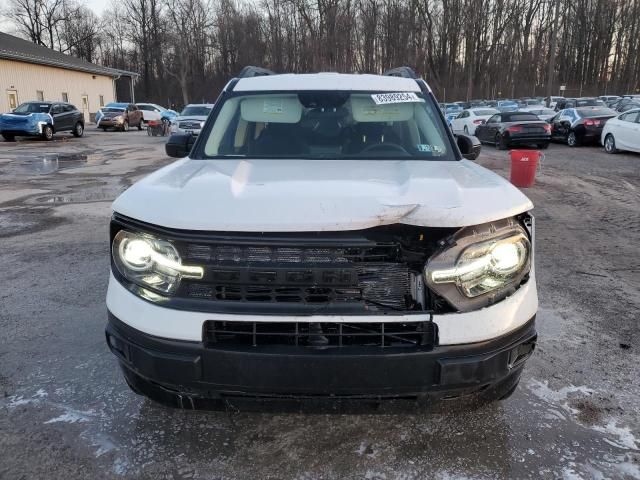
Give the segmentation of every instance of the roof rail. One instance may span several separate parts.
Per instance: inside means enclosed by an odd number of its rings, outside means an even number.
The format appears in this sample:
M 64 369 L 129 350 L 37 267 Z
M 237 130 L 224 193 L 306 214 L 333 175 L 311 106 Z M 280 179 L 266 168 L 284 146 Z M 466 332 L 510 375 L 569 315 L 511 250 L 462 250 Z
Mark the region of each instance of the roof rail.
M 240 72 L 237 76 L 237 78 L 246 78 L 262 76 L 275 75 L 275 72 L 264 68 L 253 66 L 245 66 Z
M 402 66 L 386 71 L 382 74 L 385 76 L 390 76 L 406 78 L 415 79 L 419 78 L 413 69 L 407 66 Z

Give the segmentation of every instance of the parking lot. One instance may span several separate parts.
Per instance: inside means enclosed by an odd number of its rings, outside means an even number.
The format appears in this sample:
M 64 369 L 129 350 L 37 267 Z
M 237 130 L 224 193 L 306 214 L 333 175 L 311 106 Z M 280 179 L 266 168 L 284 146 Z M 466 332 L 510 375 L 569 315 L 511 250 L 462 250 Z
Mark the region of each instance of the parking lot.
M 106 133 L 89 128 L 82 139 L 60 136 L 54 141 L 0 142 L 0 333 L 0 478 L 137 478 L 169 479 L 186 478 L 370 479 L 453 478 L 640 478 L 640 154 L 607 155 L 601 147 L 570 148 L 561 144 L 550 146 L 534 187 L 526 191 L 536 206 L 536 263 L 540 302 L 538 317 L 539 343 L 516 393 L 509 400 L 471 412 L 394 415 L 314 415 L 168 410 L 129 391 L 104 340 L 105 300 L 109 268 L 108 230 L 111 201 L 137 179 L 172 161 L 164 153 L 164 139 L 136 131 Z M 508 153 L 485 145 L 478 162 L 508 177 Z

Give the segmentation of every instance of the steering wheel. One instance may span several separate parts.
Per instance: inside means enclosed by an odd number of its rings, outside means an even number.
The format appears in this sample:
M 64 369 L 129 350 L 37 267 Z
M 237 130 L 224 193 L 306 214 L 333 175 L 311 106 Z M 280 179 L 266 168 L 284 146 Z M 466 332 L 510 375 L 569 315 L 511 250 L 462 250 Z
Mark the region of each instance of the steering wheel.
M 373 144 L 366 147 L 359 153 L 364 153 L 376 151 L 395 150 L 408 156 L 410 155 L 406 149 L 400 145 L 393 143 L 379 143 L 377 144 Z

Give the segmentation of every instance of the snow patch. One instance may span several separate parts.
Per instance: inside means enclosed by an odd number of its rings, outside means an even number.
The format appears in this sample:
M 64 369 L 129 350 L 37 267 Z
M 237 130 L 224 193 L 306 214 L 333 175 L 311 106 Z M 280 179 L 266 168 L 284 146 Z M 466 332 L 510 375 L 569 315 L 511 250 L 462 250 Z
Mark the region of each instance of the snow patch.
M 71 423 L 85 422 L 89 420 L 88 416 L 82 413 L 77 411 L 70 410 L 62 414 L 43 423 L 45 424 L 49 424 L 62 422 Z
M 618 441 L 613 441 L 607 440 L 608 443 L 616 447 L 635 450 L 640 448 L 638 441 L 631 431 L 629 427 L 619 427 L 614 419 L 610 419 L 605 426 L 592 426 L 591 428 L 596 431 L 610 435 L 614 437 L 617 437 Z

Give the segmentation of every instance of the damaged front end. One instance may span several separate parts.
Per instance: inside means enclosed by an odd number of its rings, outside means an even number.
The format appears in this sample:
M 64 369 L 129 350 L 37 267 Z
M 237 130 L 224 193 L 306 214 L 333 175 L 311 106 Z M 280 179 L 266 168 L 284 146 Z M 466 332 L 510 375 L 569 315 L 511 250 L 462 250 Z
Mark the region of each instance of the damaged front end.
M 200 312 L 258 315 L 403 315 L 428 312 L 436 314 L 467 311 L 484 307 L 509 295 L 527 280 L 530 268 L 532 218 L 525 214 L 514 218 L 468 228 L 432 228 L 395 224 L 357 231 L 300 233 L 194 233 L 159 228 L 114 214 L 111 229 L 114 276 L 132 292 L 143 298 L 170 308 Z M 162 269 L 162 261 L 146 266 L 140 271 L 128 264 L 118 246 L 124 236 L 150 243 L 150 252 L 159 249 L 158 258 L 167 247 L 157 247 L 159 241 L 170 245 L 172 261 L 179 263 L 172 278 Z M 196 269 L 198 275 L 186 274 L 186 269 Z M 164 283 L 158 283 L 158 275 L 165 275 Z

